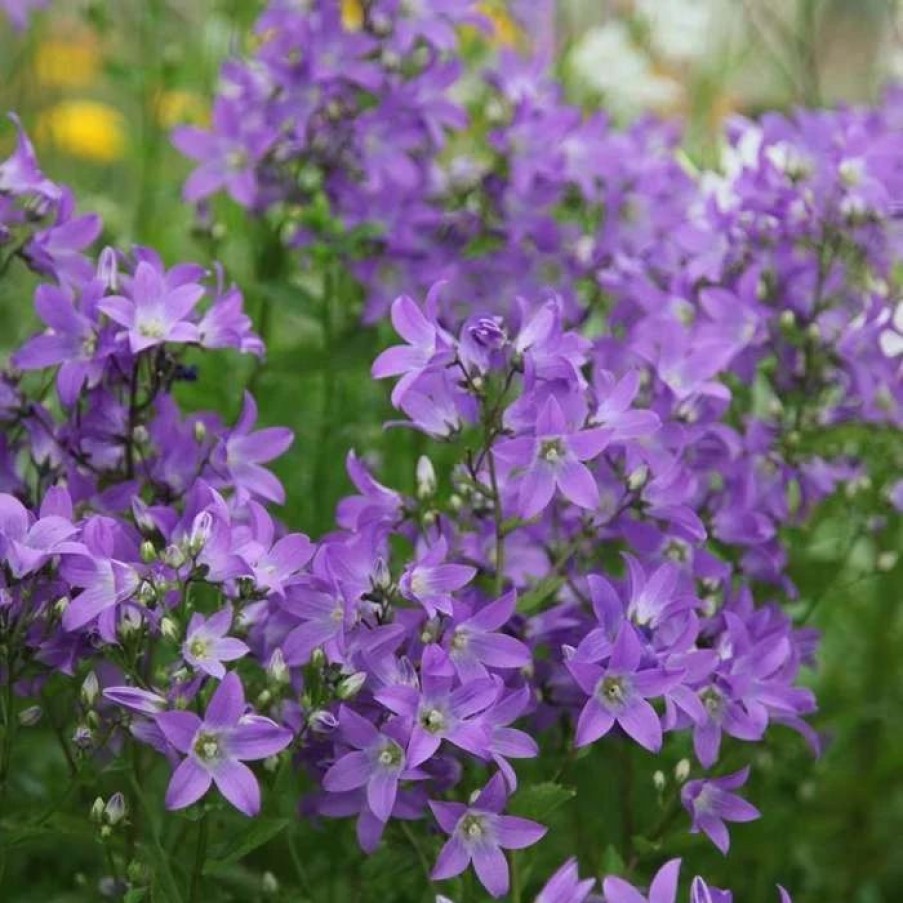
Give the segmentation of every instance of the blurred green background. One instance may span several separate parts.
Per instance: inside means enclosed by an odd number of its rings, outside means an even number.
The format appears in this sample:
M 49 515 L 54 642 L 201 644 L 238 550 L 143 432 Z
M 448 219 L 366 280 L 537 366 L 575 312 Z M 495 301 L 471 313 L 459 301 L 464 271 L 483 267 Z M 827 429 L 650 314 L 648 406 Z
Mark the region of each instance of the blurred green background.
M 75 189 L 80 209 L 100 211 L 106 222 L 105 241 L 154 245 L 167 261 L 221 259 L 243 290 L 256 323 L 267 322 L 267 365 L 205 358 L 197 385 L 185 388 L 186 402 L 234 417 L 249 381 L 259 399 L 262 423 L 289 425 L 296 433 L 295 445 L 276 467 L 290 499 L 282 514 L 287 523 L 316 535 L 329 528 L 335 501 L 350 489 L 341 461 L 353 446 L 373 454 L 386 481 L 407 490 L 413 485 L 413 462 L 427 443 L 408 431 L 385 432 L 381 425 L 388 413 L 385 387 L 368 379 L 370 360 L 387 339 L 385 328 L 362 330 L 348 309 L 325 329 L 308 279 L 287 257 L 264 252 L 274 247 L 266 228 L 223 206 L 224 233 L 215 246 L 193 229 L 193 212 L 180 201 L 180 187 L 191 166 L 169 146 L 168 131 L 179 122 L 206 123 L 219 65 L 226 56 L 250 47 L 250 27 L 261 5 L 250 0 L 122 0 L 84 4 L 59 0 L 21 36 L 0 23 L 0 110 L 16 110 L 35 139 L 45 172 Z M 895 557 L 901 543 L 900 525 L 881 548 L 861 536 L 871 504 L 867 492 L 826 505 L 813 529 L 793 537 L 793 571 L 804 591 L 796 613 L 823 632 L 819 671 L 811 679 L 822 704 L 815 724 L 826 737 L 826 754 L 814 762 L 798 737 L 780 729 L 760 753 L 752 795 L 765 817 L 738 830 L 727 862 L 687 836 L 695 866 L 746 901 L 772 901 L 776 876 L 794 890 L 797 903 L 894 903 L 903 900 L 903 608 L 903 569 Z M 715 159 L 721 122 L 732 113 L 875 99 L 883 82 L 903 72 L 898 5 L 884 0 L 561 0 L 554 14 L 556 61 L 574 98 L 602 97 L 619 118 L 626 120 L 647 110 L 686 118 L 688 150 L 702 159 Z M 0 287 L 0 355 L 32 331 L 31 276 L 16 270 Z M 605 806 L 609 785 L 577 773 L 571 778 L 592 790 L 575 803 L 578 851 L 600 849 L 599 813 L 581 824 L 578 813 Z M 538 36 L 519 34 L 511 10 L 492 2 L 496 42 L 528 42 Z M 635 764 L 638 792 L 650 792 L 656 760 L 644 757 Z M 872 443 L 872 465 L 887 473 L 899 467 L 879 439 Z M 59 870 L 70 873 L 81 854 L 76 845 Z M 12 127 L 0 129 L 0 150 L 12 147 Z M 45 895 L 37 875 L 33 900 L 64 899 Z M 324 843 L 323 875 L 341 864 L 329 862 Z M 372 871 L 396 865 L 377 858 Z

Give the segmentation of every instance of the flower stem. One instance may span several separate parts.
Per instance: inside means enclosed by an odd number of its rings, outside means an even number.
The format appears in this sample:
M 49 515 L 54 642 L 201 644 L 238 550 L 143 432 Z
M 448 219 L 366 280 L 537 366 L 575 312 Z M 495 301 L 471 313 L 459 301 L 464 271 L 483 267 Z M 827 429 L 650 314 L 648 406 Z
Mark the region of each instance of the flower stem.
M 194 864 L 191 877 L 189 895 L 189 903 L 196 903 L 201 900 L 201 889 L 203 868 L 206 858 L 209 829 L 208 816 L 206 812 L 200 820 L 198 826 L 198 836 Z

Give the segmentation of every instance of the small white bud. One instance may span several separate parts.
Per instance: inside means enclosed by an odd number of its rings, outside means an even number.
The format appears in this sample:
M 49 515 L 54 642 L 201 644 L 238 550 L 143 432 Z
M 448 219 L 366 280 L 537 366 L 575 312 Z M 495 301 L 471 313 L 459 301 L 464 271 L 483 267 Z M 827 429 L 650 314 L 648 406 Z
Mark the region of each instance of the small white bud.
M 431 460 L 425 455 L 421 455 L 418 460 L 416 466 L 416 489 L 418 498 L 423 499 L 431 498 L 435 494 L 437 487 L 437 477 Z
M 33 705 L 24 709 L 18 713 L 18 718 L 19 724 L 24 727 L 30 727 L 34 726 L 41 720 L 43 713 L 41 707 L 37 705 Z
M 109 825 L 114 826 L 124 819 L 127 813 L 127 807 L 125 799 L 121 792 L 116 792 L 109 799 L 104 809 L 104 813 L 105 819 Z
M 160 626 L 160 634 L 166 639 L 174 642 L 179 640 L 179 631 L 178 626 L 172 618 L 166 616 L 161 619 Z
M 663 771 L 657 769 L 652 776 L 653 785 L 658 792 L 663 791 L 667 783 L 667 779 Z
M 367 678 L 366 672 L 360 671 L 352 674 L 344 678 L 339 684 L 336 691 L 339 699 L 346 700 L 350 699 L 357 695 L 363 686 Z
M 649 469 L 647 465 L 643 464 L 636 468 L 628 475 L 627 482 L 628 489 L 631 491 L 639 491 L 646 483 L 649 476 Z
M 691 764 L 689 759 L 683 757 L 676 765 L 674 771 L 676 781 L 680 784 L 684 783 L 689 776 L 691 768 Z
M 80 697 L 84 705 L 88 707 L 92 707 L 100 691 L 99 682 L 95 672 L 91 670 L 80 687 Z

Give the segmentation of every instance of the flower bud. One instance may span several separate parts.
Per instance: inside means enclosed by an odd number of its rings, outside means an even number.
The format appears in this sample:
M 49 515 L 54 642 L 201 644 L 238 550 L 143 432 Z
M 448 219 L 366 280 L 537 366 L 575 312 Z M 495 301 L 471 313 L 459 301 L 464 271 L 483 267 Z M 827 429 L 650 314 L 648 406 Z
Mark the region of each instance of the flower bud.
M 266 895 L 274 895 L 279 893 L 280 885 L 275 875 L 269 871 L 263 873 L 261 880 L 261 890 Z
M 269 677 L 272 682 L 278 685 L 289 683 L 289 670 L 286 664 L 282 650 L 278 647 L 271 655 L 267 668 L 267 672 Z
M 628 489 L 635 492 L 641 489 L 647 482 L 649 475 L 649 469 L 647 465 L 643 464 L 636 468 L 628 475 L 627 482 Z
M 270 690 L 264 688 L 258 695 L 256 701 L 256 708 L 261 709 L 265 708 L 271 703 L 273 698 Z
M 689 776 L 691 768 L 691 764 L 688 758 L 684 758 L 679 760 L 674 769 L 675 780 L 680 784 L 684 783 Z
M 140 556 L 143 563 L 148 564 L 153 563 L 157 557 L 157 552 L 153 543 L 149 540 L 145 540 L 141 543 L 140 550 Z
M 107 246 L 101 252 L 98 260 L 97 275 L 108 291 L 117 292 L 119 288 L 118 258 L 114 248 Z
M 24 727 L 30 727 L 34 726 L 41 720 L 43 713 L 41 707 L 37 705 L 33 705 L 24 709 L 18 713 L 18 720 L 20 725 Z
M 894 569 L 897 563 L 899 556 L 897 552 L 890 550 L 882 551 L 877 557 L 876 562 L 876 570 L 883 572 L 888 572 Z
M 196 442 L 203 443 L 207 436 L 207 428 L 203 421 L 197 419 L 193 424 L 193 435 Z
M 84 680 L 80 690 L 80 697 L 84 705 L 88 707 L 92 707 L 99 693 L 100 689 L 98 679 L 94 671 L 91 671 Z
M 417 461 L 416 470 L 416 490 L 418 498 L 424 500 L 430 498 L 435 494 L 437 487 L 437 477 L 431 460 L 425 455 L 421 455 Z
M 350 699 L 357 695 L 363 686 L 367 678 L 367 673 L 360 671 L 352 674 L 344 678 L 339 684 L 336 692 L 339 699 L 346 700 Z
M 323 666 L 326 662 L 326 657 L 322 647 L 317 647 L 311 652 L 310 664 L 313 666 L 318 668 Z
M 663 771 L 659 770 L 655 770 L 652 776 L 653 784 L 657 792 L 661 793 L 665 788 L 667 781 L 667 779 Z
M 174 642 L 179 640 L 179 630 L 177 625 L 173 619 L 167 616 L 166 616 L 161 619 L 160 626 L 160 634 L 166 639 Z
M 173 568 L 178 569 L 185 563 L 186 559 L 184 551 L 177 545 L 171 543 L 164 551 L 161 557 L 164 563 Z
M 374 574 L 374 587 L 385 592 L 389 590 L 392 584 L 391 573 L 385 560 L 380 556 L 376 562 Z
M 54 613 L 58 616 L 62 616 L 70 602 L 69 597 L 64 595 L 55 602 L 53 607 Z
M 104 808 L 104 814 L 106 822 L 111 826 L 115 826 L 125 818 L 127 814 L 127 805 L 124 797 L 121 792 L 116 792 L 110 798 Z
M 90 819 L 95 822 L 100 823 L 103 819 L 105 803 L 102 797 L 98 796 L 95 800 L 91 807 L 89 815 Z
M 308 719 L 308 724 L 313 732 L 320 734 L 326 734 L 330 733 L 336 729 L 338 725 L 338 720 L 332 713 L 325 710 L 319 710 L 312 713 Z

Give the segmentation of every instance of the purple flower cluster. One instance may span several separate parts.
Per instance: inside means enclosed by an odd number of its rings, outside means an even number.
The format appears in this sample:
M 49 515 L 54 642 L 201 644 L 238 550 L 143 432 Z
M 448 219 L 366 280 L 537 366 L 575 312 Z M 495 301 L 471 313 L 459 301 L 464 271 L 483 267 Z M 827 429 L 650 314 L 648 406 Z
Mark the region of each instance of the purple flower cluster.
M 16 30 L 21 31 L 26 28 L 33 13 L 49 6 L 50 0 L 0 0 L 0 9 L 7 17 Z
M 211 131 L 179 130 L 175 143 L 200 162 L 185 195 L 200 203 L 221 189 L 255 213 L 286 212 L 290 243 L 307 247 L 327 220 L 293 219 L 323 199 L 343 229 L 363 229 L 368 255 L 352 263 L 378 317 L 395 273 L 424 303 L 403 294 L 390 305 L 398 341 L 373 362 L 373 378 L 396 380 L 390 396 L 403 424 L 449 446 L 446 468 L 420 458 L 411 495 L 381 484 L 359 456 L 346 461 L 356 493 L 339 503 L 335 528 L 316 543 L 279 525 L 266 506 L 284 501 L 283 486 L 267 466 L 292 443 L 288 429 L 257 427 L 257 406 L 249 393 L 234 426 L 211 413 L 182 413 L 173 394 L 202 350 L 263 353 L 235 286 L 193 264 L 167 268 L 152 250 L 84 252 L 100 232 L 97 218 L 74 216 L 71 195 L 41 175 L 26 137 L 0 169 L 0 251 L 45 276 L 34 303 L 46 328 L 17 351 L 0 385 L 0 628 L 15 639 L 1 678 L 29 699 L 55 671 L 99 688 L 85 694 L 72 742 L 87 753 L 135 742 L 154 748 L 174 766 L 165 805 L 181 810 L 215 789 L 238 810 L 252 816 L 263 806 L 257 778 L 245 762 L 287 757 L 314 782 L 299 811 L 310 817 L 355 818 L 360 847 L 371 853 L 392 821 L 424 820 L 447 837 L 431 872 L 440 881 L 472 868 L 490 895 L 504 897 L 511 881 L 505 852 L 539 843 L 546 828 L 507 809 L 518 789 L 517 760 L 539 758 L 541 742 L 583 748 L 602 743 L 658 754 L 673 733 L 692 744 L 699 773 L 680 788 L 690 828 L 728 852 L 728 825 L 759 817 L 739 793 L 749 769 L 725 774 L 724 737 L 740 755 L 777 723 L 819 743 L 807 721 L 816 699 L 798 680 L 817 647 L 813 630 L 796 628 L 782 604 L 794 596 L 782 527 L 803 522 L 818 501 L 862 475 L 857 461 L 812 453 L 806 439 L 847 422 L 901 426 L 901 360 L 885 350 L 896 326 L 888 296 L 898 252 L 893 224 L 903 183 L 903 104 L 892 94 L 878 111 L 848 110 L 732 123 L 723 167 L 691 172 L 666 125 L 646 122 L 623 134 L 569 106 L 536 62 L 505 55 L 486 75 L 489 161 L 465 161 L 451 153 L 448 134 L 466 121 L 446 92 L 460 75 L 454 55 L 461 24 L 481 24 L 467 4 L 440 0 L 367 2 L 361 23 L 343 23 L 337 5 L 273 1 L 259 21 L 256 59 L 227 65 Z M 680 864 L 673 859 L 643 893 L 616 876 L 602 882 L 608 903 L 673 903 Z M 593 890 L 570 862 L 551 879 L 540 901 L 584 900 Z M 692 902 L 725 903 L 731 896 L 694 879 Z

